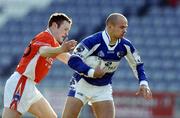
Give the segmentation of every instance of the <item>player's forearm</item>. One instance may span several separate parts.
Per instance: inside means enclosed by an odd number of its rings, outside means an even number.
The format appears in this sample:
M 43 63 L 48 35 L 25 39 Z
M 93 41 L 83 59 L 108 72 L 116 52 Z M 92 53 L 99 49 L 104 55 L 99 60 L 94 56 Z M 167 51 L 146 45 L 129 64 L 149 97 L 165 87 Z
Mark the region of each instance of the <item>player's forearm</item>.
M 44 47 L 40 47 L 39 52 L 41 56 L 46 57 L 53 57 L 58 55 L 59 54 L 63 53 L 62 49 L 60 48 L 62 47 L 54 47 L 42 46 Z
M 78 56 L 71 56 L 68 62 L 68 65 L 73 69 L 79 73 L 81 73 L 88 76 L 88 74 L 92 74 L 90 73 L 88 73 L 91 68 L 84 63 L 83 62 Z
M 137 59 L 134 59 L 132 55 L 125 56 L 128 58 L 126 58 L 129 64 L 132 69 L 133 72 L 135 76 L 139 81 L 140 84 L 141 82 L 142 81 L 147 81 L 147 78 L 145 73 L 144 70 L 143 62 L 138 62 L 138 64 L 135 60 Z
M 146 80 L 147 82 L 147 78 L 145 74 L 144 69 L 143 63 L 136 66 L 137 74 L 140 82 L 141 81 Z
M 69 59 L 70 59 L 71 54 L 69 53 L 63 53 L 56 56 L 56 58 L 60 61 L 66 64 L 67 64 Z
M 143 64 L 139 64 L 141 65 L 137 65 L 137 71 L 139 80 L 139 84 L 142 85 L 146 85 L 148 88 L 148 81 L 145 73 L 144 70 Z

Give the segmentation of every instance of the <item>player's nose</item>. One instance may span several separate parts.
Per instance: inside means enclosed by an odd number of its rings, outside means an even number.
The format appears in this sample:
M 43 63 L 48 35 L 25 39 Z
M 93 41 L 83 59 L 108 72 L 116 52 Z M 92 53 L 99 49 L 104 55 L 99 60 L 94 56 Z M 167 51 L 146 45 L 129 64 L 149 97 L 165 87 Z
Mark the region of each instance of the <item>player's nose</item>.
M 127 33 L 127 29 L 124 29 L 124 33 Z

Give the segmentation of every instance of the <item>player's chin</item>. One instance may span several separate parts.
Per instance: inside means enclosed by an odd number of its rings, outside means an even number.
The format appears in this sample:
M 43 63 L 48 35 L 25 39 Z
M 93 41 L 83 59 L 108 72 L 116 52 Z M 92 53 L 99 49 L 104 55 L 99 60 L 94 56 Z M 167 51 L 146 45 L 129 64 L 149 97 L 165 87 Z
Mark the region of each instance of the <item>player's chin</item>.
M 63 40 L 61 39 L 59 39 L 57 40 L 59 44 L 62 44 L 63 42 Z
M 119 35 L 118 39 L 120 39 L 124 37 L 124 34 L 120 35 Z
M 124 36 L 120 36 L 116 39 L 122 39 L 123 37 Z
M 126 34 L 127 33 L 122 33 L 121 37 L 123 38 Z

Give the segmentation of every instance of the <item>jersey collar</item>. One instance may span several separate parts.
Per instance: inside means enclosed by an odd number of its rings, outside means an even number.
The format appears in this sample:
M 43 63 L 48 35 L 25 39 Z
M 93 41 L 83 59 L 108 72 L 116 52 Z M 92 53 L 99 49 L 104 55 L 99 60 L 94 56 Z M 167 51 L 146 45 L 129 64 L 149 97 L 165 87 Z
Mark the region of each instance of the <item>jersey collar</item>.
M 48 27 L 46 30 L 46 32 L 47 32 L 53 36 L 52 33 Z
M 118 44 L 118 42 L 119 44 L 121 40 L 119 39 L 117 40 L 115 46 L 111 47 L 110 45 L 109 47 L 110 41 L 111 40 L 109 35 L 106 29 L 102 32 L 102 36 L 103 38 L 105 43 L 109 50 L 114 50 L 115 48 Z

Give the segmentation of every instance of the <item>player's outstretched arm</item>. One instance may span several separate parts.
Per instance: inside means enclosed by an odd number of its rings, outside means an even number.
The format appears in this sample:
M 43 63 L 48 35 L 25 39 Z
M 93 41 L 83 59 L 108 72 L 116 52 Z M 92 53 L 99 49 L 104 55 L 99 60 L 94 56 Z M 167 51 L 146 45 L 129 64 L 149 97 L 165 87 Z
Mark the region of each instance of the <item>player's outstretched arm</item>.
M 73 40 L 69 40 L 71 41 L 67 41 L 63 42 L 63 43 L 60 47 L 56 47 L 44 46 L 40 47 L 39 52 L 41 56 L 46 57 L 53 57 L 58 55 L 59 54 L 63 53 L 68 52 L 74 49 L 77 43 L 77 41 Z
M 148 99 L 152 99 L 152 93 L 148 85 L 148 83 L 146 75 L 144 71 L 143 61 L 142 63 L 140 56 L 137 51 L 132 45 L 130 42 L 127 42 L 127 45 L 125 45 L 126 51 L 127 49 L 126 59 L 128 62 L 128 63 L 132 69 L 133 72 L 135 76 L 139 81 L 140 85 L 138 90 L 136 94 L 137 95 L 142 95 L 145 99 L 150 100 Z
M 57 59 L 65 64 L 67 64 L 69 59 L 70 59 L 71 54 L 69 53 L 63 53 L 56 56 Z

